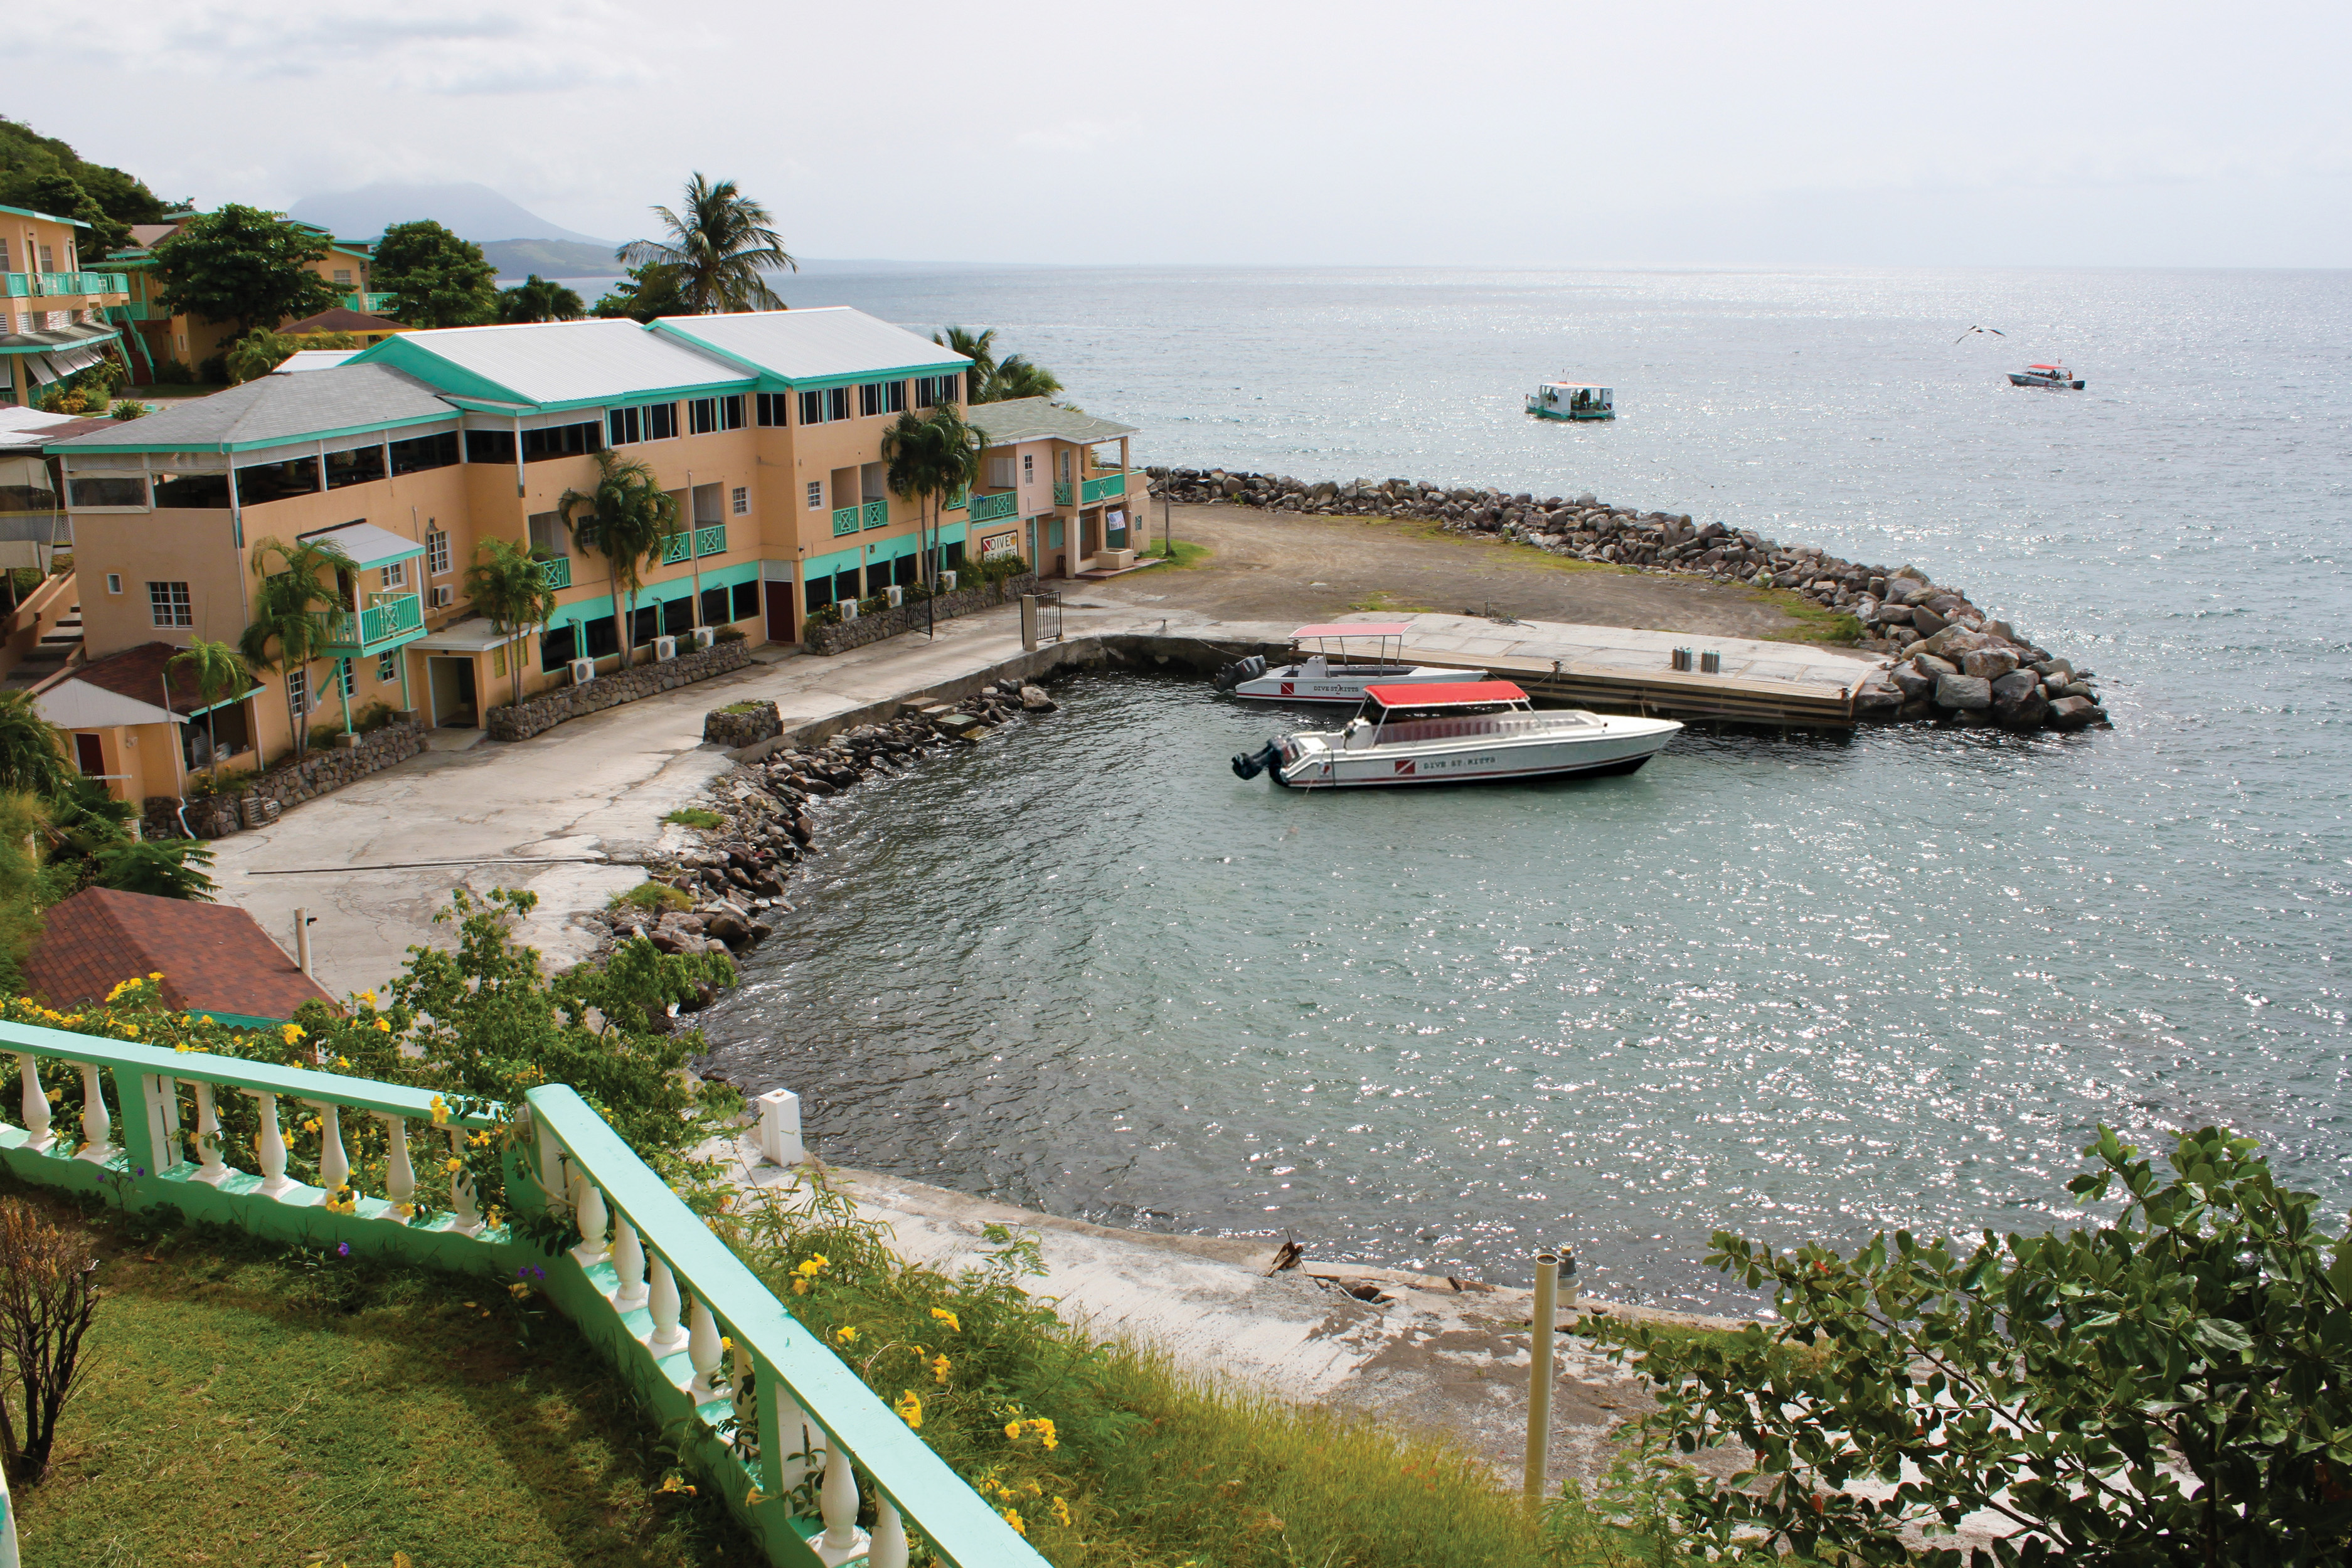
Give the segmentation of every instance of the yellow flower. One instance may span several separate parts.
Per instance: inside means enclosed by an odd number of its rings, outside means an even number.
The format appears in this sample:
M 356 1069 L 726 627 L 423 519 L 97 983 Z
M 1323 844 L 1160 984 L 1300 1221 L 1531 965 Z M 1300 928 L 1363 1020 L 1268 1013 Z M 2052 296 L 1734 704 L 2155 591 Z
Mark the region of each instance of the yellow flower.
M 948 1383 L 951 1365 L 950 1359 L 942 1353 L 929 1364 L 937 1383 L 943 1386 Z
M 822 1255 L 814 1255 L 796 1266 L 796 1272 L 802 1275 L 813 1278 L 829 1265 L 829 1260 Z
M 1003 1429 L 1008 1440 L 1017 1441 L 1021 1435 L 1022 1424 L 1016 1420 L 1007 1424 Z
M 304 1121 L 300 1124 L 302 1130 L 306 1132 L 316 1133 L 321 1129 L 321 1122 L 316 1118 L 311 1118 Z
M 1022 1517 L 1018 1511 L 1010 1507 L 1000 1510 L 1003 1518 L 1019 1533 L 1025 1537 L 1026 1528 Z
M 1070 1512 L 1065 1500 L 1057 1495 L 1052 1499 L 1052 1512 L 1056 1522 L 1066 1528 L 1070 1527 L 1072 1522 Z
M 444 1169 L 447 1172 L 454 1175 L 463 1168 L 463 1159 L 454 1155 L 444 1161 Z
M 281 1034 L 284 1042 L 290 1046 L 306 1038 L 306 1031 L 298 1024 L 289 1022 L 282 1026 Z
M 530 1293 L 530 1288 L 528 1284 L 519 1281 L 509 1286 L 509 1293 L 518 1299 L 526 1298 Z
M 792 1283 L 793 1292 L 797 1295 L 804 1295 L 808 1292 L 809 1285 L 808 1280 L 804 1278 L 795 1278 Z
M 335 1060 L 334 1065 L 338 1070 L 349 1068 L 350 1064 L 348 1057 L 338 1055 Z
M 731 1351 L 734 1347 L 734 1343 L 730 1335 L 721 1335 L 721 1347 L 723 1351 Z
M 919 1396 L 912 1390 L 904 1391 L 893 1407 L 912 1429 L 919 1430 L 923 1421 L 923 1407 Z
M 195 1048 L 191 1044 L 185 1042 L 175 1045 L 174 1050 L 180 1053 L 188 1053 L 194 1051 Z
M 935 1319 L 945 1322 L 951 1331 L 960 1332 L 960 1321 L 953 1312 L 944 1309 L 935 1307 L 930 1309 L 930 1315 Z
M 375 1027 L 379 1032 L 391 1032 L 391 1026 L 387 1019 L 379 1018 L 375 1022 Z
M 446 1124 L 449 1116 L 449 1111 L 443 1098 L 436 1093 L 430 1102 L 431 1119 L 436 1124 Z
M 160 982 L 164 977 L 163 972 L 157 971 L 149 973 L 147 979 Z
M 377 994 L 372 989 L 368 989 L 359 993 L 359 999 L 366 1006 L 373 1009 L 378 1006 Z
M 859 1337 L 859 1331 L 856 1325 L 845 1325 L 836 1332 L 836 1339 L 843 1344 L 854 1344 Z

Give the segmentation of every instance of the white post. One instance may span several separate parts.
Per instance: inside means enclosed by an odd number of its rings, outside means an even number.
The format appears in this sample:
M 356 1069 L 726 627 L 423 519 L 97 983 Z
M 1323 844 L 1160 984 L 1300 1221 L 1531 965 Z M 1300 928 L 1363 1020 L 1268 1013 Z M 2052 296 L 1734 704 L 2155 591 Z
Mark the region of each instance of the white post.
M 1538 1254 L 1531 1329 L 1531 1354 L 1528 1434 L 1523 1487 L 1525 1497 L 1531 1504 L 1540 1499 L 1546 1490 L 1553 1375 L 1553 1341 L 1557 1312 L 1557 1290 L 1559 1259 L 1554 1252 Z
M 222 1157 L 220 1124 L 217 1117 L 214 1084 L 199 1079 L 194 1084 L 197 1114 L 196 1138 L 200 1168 L 189 1179 L 217 1186 L 229 1173 Z
M 99 1069 L 95 1064 L 76 1063 L 82 1076 L 85 1096 L 81 1123 L 86 1145 L 77 1156 L 96 1163 L 104 1163 L 113 1151 L 110 1139 L 111 1125 L 110 1116 L 104 1100 Z
M 601 1192 L 583 1170 L 575 1167 L 578 1193 L 575 1204 L 575 1213 L 583 1241 L 572 1249 L 572 1254 L 584 1270 L 607 1255 L 605 1235 L 608 1215 Z
M 808 1157 L 803 1139 L 799 1095 L 788 1090 L 778 1089 L 758 1096 L 762 1157 L 771 1164 L 792 1168 L 805 1163 Z
M 279 1124 L 278 1112 L 278 1096 L 274 1093 L 253 1091 L 241 1091 L 257 1100 L 259 1111 L 258 1158 L 264 1180 L 257 1190 L 265 1196 L 278 1197 L 297 1185 L 285 1175 L 288 1153 Z
M 612 1299 L 615 1311 L 624 1313 L 644 1305 L 649 1296 L 646 1281 L 646 1258 L 636 1231 L 625 1215 L 616 1215 L 611 1259 L 617 1279 L 617 1288 Z
M 649 1309 L 652 1320 L 652 1332 L 647 1342 L 648 1349 L 657 1359 L 676 1353 L 687 1343 L 688 1334 L 679 1325 L 680 1301 L 675 1280 L 666 1261 L 657 1253 L 650 1259 Z
M 877 1521 L 872 1533 L 867 1561 L 868 1568 L 908 1568 L 909 1550 L 901 1518 L 892 1500 L 877 1488 Z
M 415 1178 L 409 1153 L 405 1118 L 398 1114 L 377 1112 L 373 1113 L 385 1124 L 388 1141 L 387 1160 L 387 1198 L 396 1207 L 405 1211 L 413 1208 L 415 1188 Z
M 811 1543 L 820 1559 L 833 1568 L 866 1552 L 866 1533 L 857 1529 L 858 1492 L 853 1463 L 836 1437 L 828 1433 L 820 1490 L 820 1513 L 826 1526 L 821 1537 Z
M 320 1112 L 321 1125 L 321 1151 L 320 1162 L 322 1186 L 331 1197 L 348 1184 L 351 1167 L 341 1133 L 339 1106 L 333 1102 L 306 1101 L 305 1103 Z
M 571 1202 L 566 1174 L 569 1162 L 562 1143 L 544 1119 L 533 1118 L 540 1168 L 536 1180 L 548 1200 L 550 1210 L 559 1217 L 569 1210 Z
M 722 1345 L 717 1322 L 699 1291 L 692 1300 L 689 1313 L 688 1357 L 695 1375 L 688 1388 L 698 1403 L 719 1393 Z
M 20 1053 L 18 1057 L 22 1087 L 23 1119 L 30 1135 L 25 1147 L 34 1152 L 45 1151 L 52 1143 L 50 1110 L 46 1093 L 40 1085 L 36 1057 L 28 1053 Z
M 468 1234 L 479 1231 L 482 1224 L 481 1215 L 476 1205 L 473 1179 L 462 1167 L 451 1174 L 452 1207 L 455 1216 L 452 1228 Z M 447 1128 L 452 1159 L 462 1159 L 465 1130 L 454 1122 Z
M 312 967 L 310 938 L 308 929 L 310 923 L 305 908 L 298 907 L 294 910 L 296 956 L 299 968 L 307 977 L 312 976 Z

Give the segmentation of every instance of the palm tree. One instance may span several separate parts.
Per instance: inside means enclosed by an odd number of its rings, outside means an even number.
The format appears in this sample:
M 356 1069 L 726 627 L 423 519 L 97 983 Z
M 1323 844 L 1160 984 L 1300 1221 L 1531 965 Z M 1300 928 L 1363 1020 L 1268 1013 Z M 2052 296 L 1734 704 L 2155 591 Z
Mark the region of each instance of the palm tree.
M 949 326 L 934 335 L 933 342 L 973 361 L 967 397 L 971 404 L 993 401 L 989 390 L 993 382 L 997 369 L 994 354 L 995 328 L 986 329 L 976 333 L 959 326 Z
M 251 682 L 251 674 L 236 646 L 194 636 L 189 645 L 167 663 L 167 677 L 173 667 L 184 670 L 191 692 L 205 709 L 211 774 L 216 779 L 220 759 L 215 715 L 218 706 L 244 693 Z
M 1062 384 L 1052 373 L 1022 355 L 1013 355 L 995 366 L 989 379 L 989 396 L 985 401 L 995 402 L 1019 398 L 1051 397 L 1064 390 Z
M 787 254 L 766 207 L 740 193 L 733 180 L 713 183 L 698 171 L 686 184 L 683 214 L 659 205 L 651 209 L 670 233 L 668 242 L 638 239 L 618 248 L 614 258 L 625 266 L 662 265 L 677 268 L 679 288 L 696 314 L 784 308 L 783 302 L 767 286 L 760 274 L 778 267 L 797 270 L 797 261 Z
M 661 489 L 651 468 L 640 460 L 619 458 L 608 448 L 594 454 L 600 472 L 596 486 L 588 494 L 568 489 L 559 497 L 557 511 L 579 546 L 607 559 L 624 669 L 635 662 L 630 623 L 621 616 L 621 585 L 626 583 L 632 619 L 635 596 L 642 590 L 641 569 L 647 560 L 658 558 L 677 532 L 677 500 Z
M 530 323 L 581 319 L 587 312 L 580 294 L 558 282 L 548 281 L 535 273 L 529 276 L 525 283 L 499 292 L 498 319 L 503 323 Z
M 479 547 L 482 559 L 467 568 L 463 585 L 468 596 L 502 635 L 547 621 L 557 604 L 556 591 L 549 586 L 540 563 L 526 550 L 500 538 L 489 538 Z M 519 655 L 511 659 L 516 704 L 522 702 L 522 661 Z
M 40 715 L 30 694 L 23 691 L 0 692 L 0 792 L 30 794 L 46 799 L 58 795 L 65 786 L 68 771 L 65 760 L 64 731 Z
M 282 674 L 297 757 L 306 755 L 309 735 L 305 713 L 296 706 L 292 676 L 320 658 L 330 638 L 329 614 L 355 608 L 344 602 L 341 589 L 321 583 L 320 573 L 331 570 L 340 575 L 357 570 L 349 557 L 334 545 L 297 539 L 291 546 L 268 537 L 257 542 L 250 559 L 251 570 L 263 579 L 254 597 L 253 620 L 241 632 L 236 648 L 250 669 L 277 671 Z M 274 576 L 266 568 L 271 555 L 284 563 Z
M 922 417 L 907 411 L 882 438 L 880 452 L 887 465 L 886 482 L 893 493 L 917 501 L 919 507 L 919 540 L 925 584 L 935 591 L 935 560 L 939 510 L 946 497 L 977 483 L 981 474 L 983 436 L 964 420 L 956 406 L 947 403 Z M 935 631 L 935 611 L 927 609 L 927 628 Z M 922 515 L 928 513 L 929 542 L 924 542 Z

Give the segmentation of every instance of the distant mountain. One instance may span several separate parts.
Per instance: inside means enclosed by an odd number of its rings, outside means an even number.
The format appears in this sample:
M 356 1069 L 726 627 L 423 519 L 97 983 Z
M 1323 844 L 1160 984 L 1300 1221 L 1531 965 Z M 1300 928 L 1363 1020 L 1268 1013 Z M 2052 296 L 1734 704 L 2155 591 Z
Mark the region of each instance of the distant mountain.
M 375 183 L 354 191 L 306 197 L 290 208 L 289 216 L 329 228 L 339 237 L 357 240 L 373 237 L 392 224 L 425 219 L 437 221 L 465 239 L 483 243 L 520 238 L 572 242 L 601 249 L 607 268 L 614 243 L 553 225 L 484 184 L 471 182 L 433 184 Z
M 614 246 L 601 243 L 536 239 L 506 239 L 482 242 L 483 256 L 497 268 L 500 279 L 518 279 L 533 273 L 548 278 L 618 277 L 625 270 L 614 259 Z

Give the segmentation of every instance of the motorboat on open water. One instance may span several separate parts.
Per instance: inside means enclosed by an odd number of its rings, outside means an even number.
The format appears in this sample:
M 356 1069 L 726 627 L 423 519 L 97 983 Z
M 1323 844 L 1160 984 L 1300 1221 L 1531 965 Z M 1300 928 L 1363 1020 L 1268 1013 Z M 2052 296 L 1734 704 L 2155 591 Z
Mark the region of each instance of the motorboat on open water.
M 2072 378 L 2063 366 L 2055 364 L 2034 364 L 2022 372 L 2008 372 L 2012 386 L 2080 391 L 2084 389 L 2084 381 Z
M 1244 780 L 1267 771 L 1277 784 L 1298 789 L 1380 787 L 1549 778 L 1581 774 L 1631 773 L 1643 766 L 1685 727 L 1676 721 L 1600 715 L 1581 710 L 1537 710 L 1518 685 L 1504 681 L 1459 681 L 1440 685 L 1378 684 L 1366 688 L 1360 711 L 1338 732 L 1298 731 L 1273 739 L 1259 752 L 1234 755 L 1233 770 Z
M 1613 420 L 1613 389 L 1584 383 L 1542 382 L 1527 397 L 1526 413 L 1541 419 L 1575 422 Z
M 1405 623 L 1361 622 L 1300 626 L 1292 634 L 1292 658 L 1272 668 L 1264 657 L 1254 655 L 1225 666 L 1217 674 L 1215 685 L 1239 697 L 1265 701 L 1358 705 L 1371 684 L 1407 685 L 1454 683 L 1481 678 L 1485 672 L 1408 664 L 1403 659 L 1402 638 L 1411 628 Z

